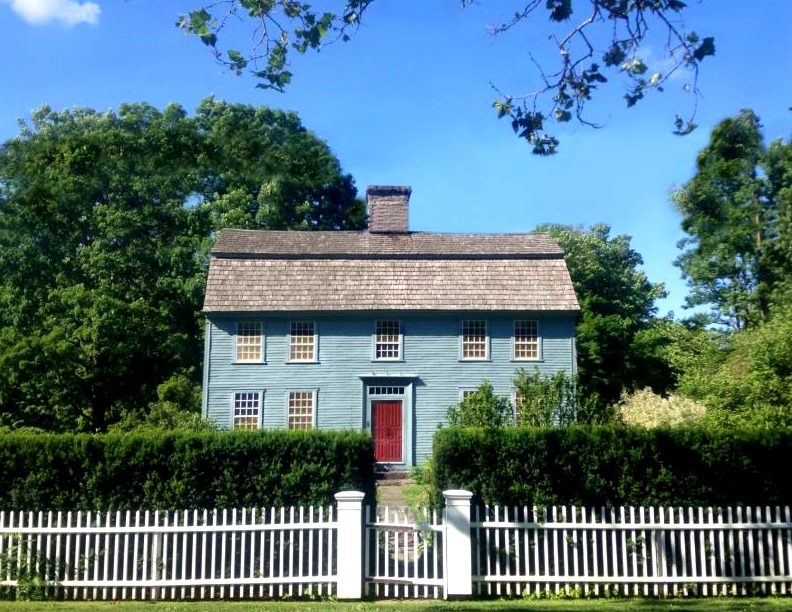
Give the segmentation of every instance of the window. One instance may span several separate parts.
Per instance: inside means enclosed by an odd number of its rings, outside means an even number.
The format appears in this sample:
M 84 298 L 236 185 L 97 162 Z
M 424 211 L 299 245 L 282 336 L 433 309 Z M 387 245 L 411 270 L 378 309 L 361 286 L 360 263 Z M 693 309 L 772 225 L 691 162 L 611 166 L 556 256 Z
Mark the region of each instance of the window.
M 379 360 L 397 360 L 401 359 L 401 325 L 399 320 L 378 320 L 376 324 L 375 358 Z
M 261 394 L 258 392 L 236 392 L 234 398 L 233 429 L 259 429 L 261 411 Z
M 290 323 L 290 344 L 289 361 L 316 361 L 315 340 L 315 323 L 311 321 L 298 321 Z
M 288 429 L 311 429 L 313 426 L 314 404 L 315 394 L 311 391 L 298 391 L 289 393 L 288 406 Z
M 478 320 L 466 320 L 462 322 L 462 359 L 479 360 L 486 360 L 488 356 L 487 353 L 487 337 L 486 322 Z
M 514 322 L 514 360 L 534 360 L 539 358 L 539 349 L 538 324 L 536 320 L 518 320 Z
M 405 390 L 404 386 L 368 386 L 368 395 L 372 396 L 375 395 L 379 396 L 382 395 L 390 395 L 401 396 L 405 394 Z
M 525 402 L 524 396 L 517 390 L 515 390 L 514 395 L 515 425 L 519 426 L 522 425 L 522 408 Z
M 477 389 L 462 389 L 460 395 L 460 401 L 463 401 L 469 397 L 477 392 Z
M 241 362 L 262 362 L 263 350 L 262 323 L 259 321 L 240 321 L 237 323 L 236 346 L 236 361 Z

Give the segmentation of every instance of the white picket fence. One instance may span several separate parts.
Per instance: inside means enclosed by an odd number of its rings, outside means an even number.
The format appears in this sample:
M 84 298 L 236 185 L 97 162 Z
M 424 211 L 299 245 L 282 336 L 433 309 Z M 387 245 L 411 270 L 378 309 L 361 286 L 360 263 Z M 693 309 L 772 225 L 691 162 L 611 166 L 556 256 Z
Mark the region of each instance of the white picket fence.
M 335 584 L 336 513 L 333 508 L 291 508 L 168 512 L 37 512 L 0 513 L 0 586 L 36 590 L 35 596 L 81 599 L 155 599 L 256 598 L 332 594 Z
M 596 509 L 569 507 L 532 508 L 470 507 L 470 492 L 447 490 L 444 510 L 410 512 L 385 508 L 363 508 L 361 492 L 339 492 L 335 507 L 158 512 L 68 513 L 0 512 L 0 587 L 19 594 L 72 599 L 226 599 L 318 596 L 431 598 L 478 595 L 497 596 L 569 592 L 593 595 L 671 596 L 676 595 L 792 595 L 792 521 L 789 508 L 624 508 Z
M 615 594 L 640 596 L 715 595 L 792 595 L 792 522 L 789 508 L 640 508 L 628 507 L 591 509 L 575 507 L 553 507 L 544 509 L 491 507 L 477 510 L 471 525 L 474 550 L 473 583 L 477 594 L 502 595 L 569 592 L 574 589 L 585 595 Z

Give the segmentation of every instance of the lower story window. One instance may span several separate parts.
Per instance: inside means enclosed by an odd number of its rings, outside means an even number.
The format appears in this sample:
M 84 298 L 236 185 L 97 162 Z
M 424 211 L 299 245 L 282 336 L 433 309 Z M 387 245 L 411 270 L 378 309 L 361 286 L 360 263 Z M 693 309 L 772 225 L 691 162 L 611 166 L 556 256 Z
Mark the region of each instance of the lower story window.
M 519 391 L 515 391 L 514 396 L 515 421 L 515 425 L 520 426 L 523 424 L 522 420 L 523 407 L 525 403 L 525 397 Z
M 315 395 L 313 391 L 298 391 L 289 393 L 288 408 L 288 429 L 311 429 L 313 426 Z
M 261 411 L 261 392 L 236 392 L 234 398 L 233 429 L 259 429 Z

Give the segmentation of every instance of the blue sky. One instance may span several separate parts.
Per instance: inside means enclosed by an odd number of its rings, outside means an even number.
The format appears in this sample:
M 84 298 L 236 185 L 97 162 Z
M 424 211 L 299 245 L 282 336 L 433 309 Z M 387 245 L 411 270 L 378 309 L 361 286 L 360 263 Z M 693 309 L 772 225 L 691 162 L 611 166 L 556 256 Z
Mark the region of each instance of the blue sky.
M 687 28 L 716 38 L 716 57 L 705 60 L 699 80 L 698 130 L 684 139 L 671 134 L 675 114 L 689 110 L 693 99 L 680 93 L 685 79 L 671 80 L 666 90 L 625 111 L 617 77 L 590 110 L 590 118 L 606 126 L 598 130 L 571 124 L 555 131 L 562 141 L 559 153 L 550 159 L 535 158 L 492 111 L 493 84 L 514 94 L 535 89 L 538 75 L 528 59 L 530 52 L 542 62 L 553 59 L 546 41 L 549 26 L 543 17 L 493 40 L 485 28 L 516 10 L 520 0 L 483 0 L 463 11 L 458 0 L 376 0 L 351 43 L 334 45 L 293 61 L 294 82 L 285 95 L 256 89 L 252 79 L 225 74 L 202 45 L 173 27 L 178 15 L 200 4 L 190 0 L 0 0 L 0 141 L 18 134 L 18 120 L 45 103 L 58 110 L 80 106 L 106 111 L 126 102 L 145 101 L 161 108 L 174 101 L 191 112 L 204 97 L 296 110 L 307 127 L 329 143 L 362 192 L 371 184 L 412 185 L 410 224 L 413 230 L 461 232 L 527 232 L 546 222 L 589 226 L 600 221 L 611 225 L 613 234 L 630 234 L 633 247 L 643 255 L 650 280 L 665 282 L 670 297 L 658 304 L 662 315 L 671 310 L 681 317 L 686 288 L 672 262 L 678 256 L 679 218 L 668 199 L 669 190 L 692 178 L 696 157 L 717 121 L 752 107 L 763 120 L 767 140 L 792 136 L 792 0 L 692 0 L 685 15 Z M 662 53 L 662 41 L 652 41 L 647 50 L 649 59 Z M 316 0 L 317 7 L 340 4 Z

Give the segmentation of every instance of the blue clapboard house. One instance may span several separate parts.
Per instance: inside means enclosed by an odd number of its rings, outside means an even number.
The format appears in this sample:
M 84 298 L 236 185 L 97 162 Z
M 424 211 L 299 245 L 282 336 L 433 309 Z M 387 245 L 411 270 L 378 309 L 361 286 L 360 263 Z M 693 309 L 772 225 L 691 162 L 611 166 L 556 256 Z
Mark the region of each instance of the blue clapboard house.
M 488 379 L 497 393 L 517 402 L 512 377 L 520 367 L 548 374 L 576 371 L 575 323 L 579 308 L 561 248 L 547 234 L 453 234 L 414 232 L 408 230 L 409 187 L 370 187 L 367 191 L 369 226 L 365 231 L 289 231 L 223 230 L 212 250 L 204 310 L 207 319 L 203 394 L 203 415 L 226 428 L 281 428 L 364 429 L 373 432 L 377 462 L 394 469 L 412 466 L 431 453 L 431 437 L 451 406 Z

